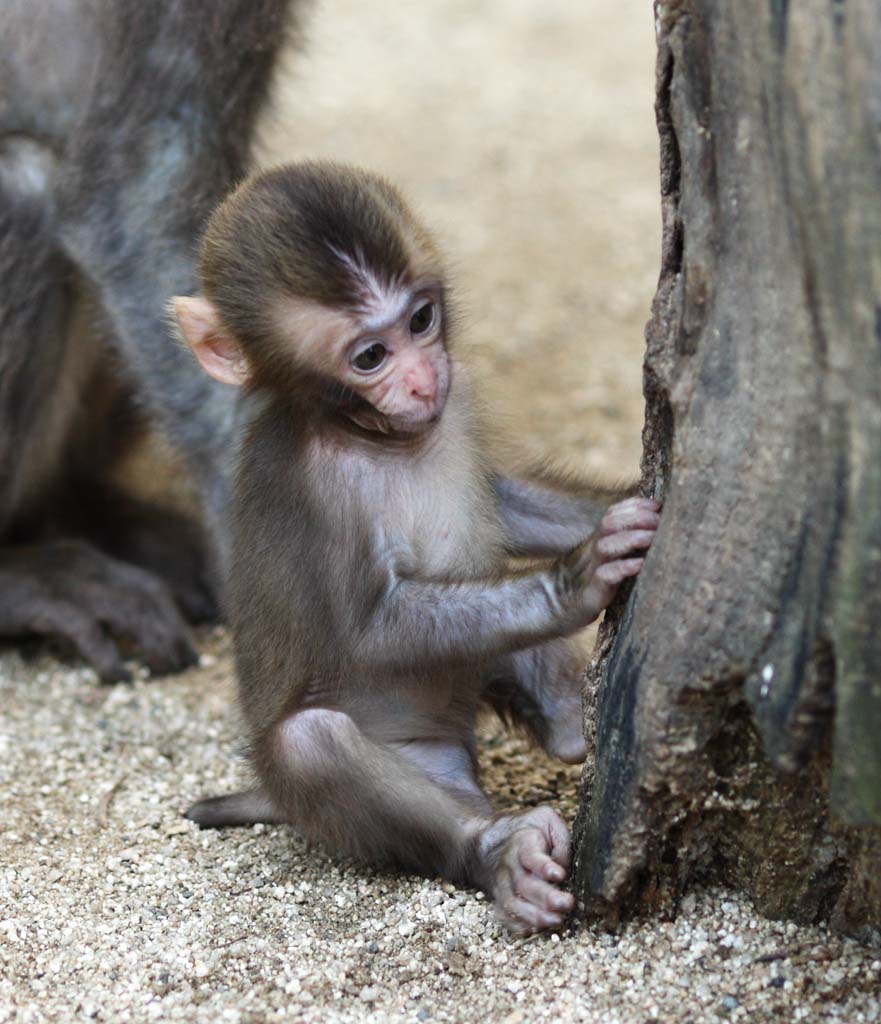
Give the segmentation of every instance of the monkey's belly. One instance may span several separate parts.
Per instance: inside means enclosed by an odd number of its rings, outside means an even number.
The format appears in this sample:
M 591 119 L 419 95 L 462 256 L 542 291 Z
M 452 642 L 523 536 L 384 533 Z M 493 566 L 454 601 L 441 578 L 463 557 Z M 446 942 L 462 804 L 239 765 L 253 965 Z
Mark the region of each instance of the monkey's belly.
M 416 674 L 402 679 L 369 681 L 340 703 L 340 710 L 346 711 L 367 735 L 380 742 L 401 743 L 424 739 L 457 738 L 473 727 L 479 700 L 482 676 L 478 669 L 470 668 L 427 674 Z

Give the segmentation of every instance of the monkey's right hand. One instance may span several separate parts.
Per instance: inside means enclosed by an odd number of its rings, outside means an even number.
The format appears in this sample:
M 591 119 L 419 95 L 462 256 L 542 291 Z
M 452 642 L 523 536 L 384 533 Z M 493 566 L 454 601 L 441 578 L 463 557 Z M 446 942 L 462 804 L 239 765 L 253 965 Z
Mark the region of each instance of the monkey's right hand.
M 610 506 L 592 537 L 555 564 L 555 594 L 562 614 L 574 631 L 594 621 L 611 602 L 624 579 L 637 575 L 643 564 L 645 551 L 650 547 L 660 521 L 660 502 L 636 496 Z
M 189 631 L 164 583 L 144 569 L 113 559 L 81 540 L 64 540 L 0 550 L 0 637 L 35 635 L 61 641 L 93 667 L 104 683 L 131 679 L 115 640 L 123 639 L 155 675 L 182 670 L 198 662 L 198 654 L 190 638 Z

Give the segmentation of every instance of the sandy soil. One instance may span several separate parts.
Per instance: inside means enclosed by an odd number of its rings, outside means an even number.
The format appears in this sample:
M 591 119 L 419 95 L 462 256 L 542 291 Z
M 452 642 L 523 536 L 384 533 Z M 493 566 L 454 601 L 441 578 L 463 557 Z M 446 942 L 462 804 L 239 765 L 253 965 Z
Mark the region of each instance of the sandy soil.
M 204 666 L 179 678 L 101 689 L 91 672 L 9 651 L 0 659 L 0 1022 L 163 1021 L 255 1023 L 266 1021 L 622 1021 L 878 1021 L 881 954 L 809 928 L 763 921 L 734 894 L 704 890 L 687 897 L 677 921 L 636 922 L 616 937 L 586 927 L 516 942 L 499 931 L 484 898 L 434 881 L 384 875 L 336 860 L 280 827 L 200 833 L 179 814 L 199 794 L 229 790 L 244 780 L 227 637 L 219 631 L 204 635 Z M 398 180 L 438 231 L 455 267 L 466 317 L 462 344 L 492 388 L 502 417 L 529 450 L 608 477 L 631 476 L 639 459 L 641 337 L 657 272 L 659 238 L 651 12 L 647 1 L 426 0 L 410 6 L 323 0 L 310 28 L 309 53 L 286 72 L 264 134 L 264 161 L 319 154 L 371 165 Z M 572 816 L 579 771 L 555 765 L 490 727 L 483 738 L 486 781 L 504 805 L 552 802 Z

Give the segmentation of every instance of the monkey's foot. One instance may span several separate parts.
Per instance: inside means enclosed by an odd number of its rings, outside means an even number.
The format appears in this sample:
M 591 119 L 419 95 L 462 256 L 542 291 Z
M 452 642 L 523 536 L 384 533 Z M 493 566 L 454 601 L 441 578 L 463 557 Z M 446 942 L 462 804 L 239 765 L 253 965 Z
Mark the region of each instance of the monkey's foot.
M 499 919 L 515 934 L 523 934 L 559 926 L 574 906 L 574 897 L 560 888 L 566 878 L 570 861 L 570 841 L 567 827 L 557 813 L 548 807 L 542 806 L 515 817 L 502 818 L 487 829 L 481 840 L 492 876 L 490 887 Z
M 195 624 L 218 622 L 221 617 L 218 599 L 210 573 L 204 541 L 196 527 L 170 513 L 163 513 L 161 521 L 149 523 L 138 530 L 132 528 L 116 550 L 108 548 L 115 557 L 140 567 L 163 582 L 188 622 Z
M 162 580 L 168 588 L 186 619 L 192 623 L 216 622 L 220 617 L 217 589 L 205 534 L 195 521 L 173 510 L 148 503 L 109 486 L 89 482 L 88 488 L 82 488 L 75 494 L 81 515 L 72 532 L 83 537 L 117 560 L 137 566 Z
M 285 817 L 275 806 L 268 794 L 261 787 L 228 795 L 203 799 L 194 804 L 186 811 L 185 816 L 203 828 L 216 828 L 264 823 L 280 824 L 285 822 Z
M 0 549 L 0 637 L 36 635 L 61 642 L 93 667 L 104 683 L 131 679 L 117 642 L 122 640 L 155 675 L 182 670 L 197 663 L 198 654 L 167 586 L 154 575 L 140 568 L 109 557 L 87 543 L 74 539 L 12 548 Z
M 548 734 L 544 746 L 548 754 L 567 764 L 580 764 L 586 759 L 586 745 L 583 729 L 583 711 L 580 697 L 571 701 L 561 701 L 559 706 L 554 708 L 552 717 L 548 723 Z

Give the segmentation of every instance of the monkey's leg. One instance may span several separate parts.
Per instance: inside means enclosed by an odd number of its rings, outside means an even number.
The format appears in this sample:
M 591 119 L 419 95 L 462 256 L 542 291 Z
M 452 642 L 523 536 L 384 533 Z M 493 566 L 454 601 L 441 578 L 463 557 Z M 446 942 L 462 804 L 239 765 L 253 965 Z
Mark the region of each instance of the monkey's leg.
M 489 813 L 489 802 L 475 780 L 474 757 L 463 745 L 447 741 L 425 740 L 394 744 L 389 748 L 408 762 L 418 767 L 436 783 L 468 802 L 473 802 L 479 811 Z M 223 827 L 259 823 L 291 823 L 264 787 L 259 786 L 238 793 L 201 800 L 188 809 L 185 816 L 203 827 Z
M 46 540 L 36 522 L 44 520 L 47 505 L 54 507 L 55 484 L 64 470 L 70 435 L 74 430 L 85 384 L 91 379 L 93 351 L 70 327 L 76 278 L 72 267 L 55 249 L 49 201 L 43 188 L 51 177 L 52 157 L 40 144 L 19 136 L 0 145 L 0 636 L 40 635 L 58 639 L 81 654 L 108 681 L 128 677 L 111 633 L 128 636 L 154 671 L 170 671 L 191 663 L 197 658 L 184 623 L 162 584 L 138 570 L 121 565 L 85 543 L 69 540 Z
M 159 210 L 179 209 L 173 194 L 180 184 L 173 173 L 162 175 L 146 166 L 142 172 L 168 184 L 169 195 L 139 189 L 138 176 L 113 196 L 114 182 L 104 181 L 106 203 L 120 210 L 118 223 L 95 214 L 72 227 L 66 227 L 64 237 L 69 251 L 88 254 L 84 269 L 112 326 L 114 342 L 137 389 L 138 398 L 188 464 L 198 488 L 208 529 L 214 545 L 217 579 L 225 579 L 229 540 L 228 504 L 237 404 L 231 390 L 209 379 L 168 330 L 166 304 L 174 292 L 195 291 L 196 283 L 191 253 L 201 225 L 183 217 L 179 223 L 166 224 L 161 215 L 153 228 L 133 222 L 136 212 L 155 206 Z M 129 240 L 122 253 L 117 249 L 119 235 Z
M 53 170 L 53 158 L 44 148 L 23 138 L 0 138 L 0 534 L 5 534 L 20 507 L 30 499 L 42 478 L 55 472 L 66 423 L 72 416 L 70 399 L 59 393 L 67 346 L 67 322 L 73 306 L 71 267 L 55 248 L 46 187 Z
M 586 755 L 581 694 L 583 666 L 574 645 L 566 639 L 561 638 L 495 658 L 487 674 L 481 696 L 505 722 L 520 727 L 549 754 L 567 763 L 581 763 Z
M 488 799 L 475 781 L 471 756 L 464 743 L 424 740 L 395 744 L 374 743 L 345 712 L 309 708 L 286 719 L 256 746 L 257 764 L 265 788 L 196 804 L 186 815 L 202 825 L 240 824 L 255 820 L 279 820 L 279 813 L 306 835 L 366 863 L 390 865 L 483 888 L 493 896 L 500 917 L 512 930 L 520 932 L 558 926 L 574 904 L 571 895 L 560 890 L 569 862 L 569 838 L 565 824 L 550 808 L 540 807 L 520 815 L 494 819 Z
M 593 487 L 586 483 L 572 482 L 549 473 L 534 479 L 523 479 L 496 475 L 491 481 L 498 511 L 505 530 L 507 553 L 514 557 L 552 557 L 564 554 L 583 542 L 598 528 L 609 505 L 635 494 L 635 487 L 618 489 Z

